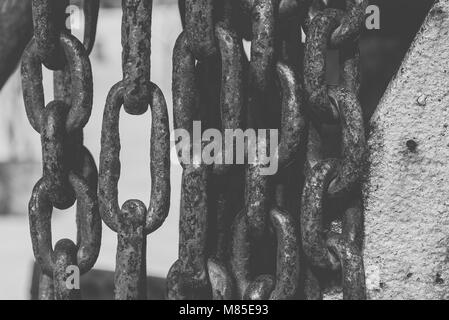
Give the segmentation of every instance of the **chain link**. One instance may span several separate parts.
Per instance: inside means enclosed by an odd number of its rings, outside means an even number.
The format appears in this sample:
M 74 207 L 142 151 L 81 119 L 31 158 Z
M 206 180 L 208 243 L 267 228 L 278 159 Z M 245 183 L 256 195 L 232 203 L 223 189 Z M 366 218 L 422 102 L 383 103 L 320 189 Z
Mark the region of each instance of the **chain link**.
M 132 115 L 141 115 L 147 111 L 150 97 L 151 45 L 152 0 L 122 0 L 122 8 L 123 12 L 122 21 L 122 44 L 123 48 L 122 57 L 123 80 L 126 86 L 124 94 L 124 108 L 126 112 Z

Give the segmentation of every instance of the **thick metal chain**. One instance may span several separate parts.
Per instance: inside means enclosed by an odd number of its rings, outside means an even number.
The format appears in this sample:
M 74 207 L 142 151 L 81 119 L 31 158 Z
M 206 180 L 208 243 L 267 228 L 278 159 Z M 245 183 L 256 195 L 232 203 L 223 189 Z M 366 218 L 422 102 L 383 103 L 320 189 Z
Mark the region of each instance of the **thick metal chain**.
M 128 299 L 146 299 L 146 239 L 147 235 L 157 230 L 163 223 L 168 214 L 170 203 L 170 139 L 168 116 L 166 102 L 161 90 L 154 83 L 150 82 L 151 28 L 152 0 L 122 0 L 123 16 L 122 24 L 123 66 L 123 79 L 113 86 L 109 93 L 104 111 L 101 144 L 99 179 L 99 199 L 101 216 L 106 225 L 118 235 L 115 277 L 115 299 L 123 300 Z M 148 208 L 139 200 L 127 200 L 120 209 L 118 202 L 118 182 L 120 175 L 120 149 L 119 116 L 122 105 L 129 114 L 139 115 L 145 113 L 150 104 L 152 118 L 150 163 L 151 175 L 151 189 L 150 202 Z
M 302 199 L 300 224 L 303 250 L 307 260 L 305 299 L 323 298 L 323 282 L 318 275 L 323 271 L 341 270 L 344 299 L 366 299 L 364 272 L 362 253 L 363 214 L 359 184 L 361 179 L 363 162 L 366 149 L 365 133 L 361 107 L 358 99 L 359 83 L 359 58 L 356 40 L 362 27 L 363 17 L 367 3 L 366 1 L 347 0 L 345 11 L 324 7 L 316 12 L 312 12 L 318 7 L 311 7 L 310 21 L 307 27 L 307 34 L 304 77 L 309 100 L 308 109 L 314 124 L 311 130 L 311 136 L 309 140 L 308 161 L 305 184 Z M 341 159 L 323 158 L 323 123 L 339 123 L 341 130 Z M 341 69 L 340 76 L 340 84 L 332 88 L 328 87 L 325 82 L 325 55 L 329 43 L 339 49 Z M 341 230 L 336 234 L 329 225 L 337 217 L 342 220 Z
M 65 11 L 68 1 L 32 0 L 32 6 L 34 29 L 34 36 L 25 50 L 22 60 L 22 82 L 25 107 L 31 125 L 41 135 L 43 167 L 43 176 L 35 185 L 29 205 L 30 228 L 34 254 L 42 272 L 39 295 L 41 299 L 81 299 L 80 290 L 71 290 L 66 283 L 68 276 L 68 267 L 77 267 L 81 275 L 92 268 L 99 254 L 101 239 L 101 222 L 96 191 L 98 174 L 95 163 L 90 153 L 83 145 L 83 128 L 89 120 L 92 108 L 92 72 L 88 55 L 94 41 L 97 18 L 87 19 L 85 46 L 69 33 L 64 26 L 66 18 Z M 77 201 L 76 219 L 77 229 L 77 244 L 67 239 L 59 240 L 53 249 L 51 231 L 51 216 L 54 207 L 62 210 L 70 207 Z M 55 71 L 55 99 L 45 106 L 42 78 L 42 64 Z M 91 8 L 85 11 L 94 15 L 98 13 L 99 1 L 86 1 L 85 6 Z
M 179 256 L 167 275 L 167 298 L 172 299 L 321 299 L 326 287 L 325 273 L 342 282 L 344 299 L 365 299 L 365 291 L 362 252 L 363 213 L 359 187 L 366 145 L 361 106 L 358 99 L 359 83 L 359 57 L 357 43 L 367 2 L 363 0 L 330 1 L 318 0 L 179 0 L 184 30 L 177 39 L 173 53 L 173 98 L 174 128 L 193 134 L 195 121 L 201 121 L 202 130 L 213 129 L 223 134 L 225 130 L 276 129 L 279 135 L 277 154 L 278 170 L 273 176 L 263 175 L 264 164 L 257 153 L 255 161 L 250 163 L 246 154 L 244 164 L 204 163 L 195 152 L 207 144 L 194 141 L 187 145 L 190 163 L 184 161 L 183 150 L 178 150 L 179 160 L 183 168 L 179 233 Z M 43 176 L 35 186 L 29 207 L 30 223 L 34 253 L 43 273 L 40 284 L 42 298 L 80 298 L 79 291 L 66 289 L 67 267 L 75 264 L 82 274 L 91 269 L 98 255 L 101 235 L 101 219 L 118 237 L 115 279 L 115 299 L 146 299 L 146 237 L 162 225 L 170 208 L 170 148 L 167 106 L 162 92 L 150 79 L 152 0 L 122 0 L 122 60 L 123 78 L 110 91 L 104 108 L 99 174 L 88 150 L 84 147 L 82 130 L 88 121 L 92 110 L 92 75 L 89 57 L 94 42 L 99 1 L 84 1 L 86 17 L 84 45 L 63 28 L 66 1 L 33 0 L 34 36 L 24 54 L 22 68 L 24 97 L 27 114 L 33 128 L 42 136 Z M 119 116 L 122 105 L 127 113 L 140 116 L 151 106 L 151 195 L 148 209 L 140 200 L 128 200 L 119 208 L 117 184 L 120 176 L 120 149 Z M 66 209 L 72 206 L 77 199 L 77 245 L 69 240 L 60 240 L 53 250 L 51 235 L 51 213 L 53 208 Z M 326 83 L 326 54 L 329 49 L 338 50 L 340 59 L 340 83 L 333 87 Z M 45 106 L 42 82 L 42 64 L 55 71 L 55 100 Z M 341 151 L 326 150 L 325 132 L 330 125 L 341 129 Z M 259 147 L 270 149 L 270 136 L 258 140 Z M 243 38 L 252 43 L 248 60 L 243 48 Z M 306 33 L 305 45 L 301 40 L 301 27 Z M 246 143 L 246 152 L 256 146 Z
M 358 56 L 356 41 L 362 25 L 366 1 L 349 0 L 343 3 L 344 11 L 335 9 L 330 1 L 257 1 L 218 2 L 180 0 L 180 10 L 185 30 L 178 39 L 174 52 L 173 90 L 175 127 L 191 131 L 194 119 L 222 130 L 226 128 L 280 128 L 279 171 L 274 177 L 262 176 L 258 163 L 246 165 L 244 176 L 235 165 L 236 182 L 245 185 L 245 202 L 235 206 L 237 210 L 232 213 L 225 193 L 234 181 L 221 182 L 216 166 L 184 166 L 180 224 L 180 256 L 168 274 L 168 297 L 172 299 L 202 298 L 227 299 L 264 299 L 321 298 L 323 282 L 316 268 L 342 271 L 344 299 L 361 299 L 365 297 L 361 251 L 362 213 L 360 199 L 357 190 L 365 148 L 364 128 L 358 96 L 359 80 Z M 341 160 L 326 159 L 314 151 L 322 147 L 320 141 L 321 123 L 341 124 L 343 149 Z M 326 52 L 329 44 L 340 51 L 341 69 L 341 85 L 329 90 L 326 80 Z M 227 29 L 234 32 L 227 36 L 227 43 L 240 43 L 243 37 L 251 41 L 251 61 L 241 58 L 229 59 L 229 53 L 223 45 L 223 31 Z M 330 202 L 342 212 L 343 228 L 339 234 L 325 232 L 332 217 L 327 213 Z M 215 87 L 217 72 L 202 73 L 200 67 L 218 55 L 222 62 L 221 75 L 224 80 L 218 91 Z M 222 102 L 218 108 L 215 97 L 207 98 L 209 110 L 203 110 L 202 102 L 209 91 L 222 96 Z M 229 115 L 238 116 L 246 108 L 246 122 L 228 122 Z M 304 54 L 300 36 L 300 26 L 307 32 Z M 300 270 L 300 250 L 304 253 L 306 269 Z M 220 222 L 218 240 L 213 235 L 216 221 Z M 235 96 L 223 99 L 232 85 Z M 209 86 L 202 86 L 202 77 L 208 77 Z M 304 183 L 304 195 L 298 198 Z M 232 228 L 225 227 L 233 219 Z M 271 252 L 274 242 L 277 253 Z M 221 121 L 215 117 L 221 113 Z M 270 267 L 273 257 L 276 263 Z M 306 277 L 305 284 L 299 279 Z

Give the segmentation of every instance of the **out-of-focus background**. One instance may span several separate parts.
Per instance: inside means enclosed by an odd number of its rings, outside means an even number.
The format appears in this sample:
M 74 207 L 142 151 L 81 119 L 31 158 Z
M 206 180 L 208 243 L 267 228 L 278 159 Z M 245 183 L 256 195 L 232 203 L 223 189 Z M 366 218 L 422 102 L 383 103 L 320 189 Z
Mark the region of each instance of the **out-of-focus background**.
M 16 72 L 0 92 L 0 299 L 29 299 L 33 261 L 27 214 L 27 205 L 33 186 L 41 176 L 41 155 L 39 135 L 29 125 L 23 106 L 20 82 L 20 75 Z M 361 43 L 363 77 L 361 98 L 365 113 L 365 120 L 369 119 L 391 78 L 397 70 L 404 55 L 433 1 L 429 0 L 378 0 L 370 2 L 380 6 L 381 30 L 364 31 Z M 94 106 L 92 116 L 85 130 L 85 144 L 91 151 L 98 163 L 100 148 L 100 136 L 103 108 L 108 91 L 121 77 L 121 12 L 119 0 L 102 0 L 96 44 L 91 56 L 94 80 Z M 140 199 L 148 204 L 150 189 L 149 160 L 150 134 L 150 115 L 135 117 L 122 113 L 121 121 L 122 161 L 122 172 L 119 187 L 120 204 L 131 198 Z M 154 2 L 152 44 L 152 81 L 160 86 L 166 97 L 171 121 L 171 64 L 172 51 L 175 40 L 181 29 L 177 0 L 160 0 Z M 147 271 L 150 276 L 164 278 L 177 256 L 179 199 L 181 169 L 179 165 L 173 164 L 170 214 L 164 225 L 148 237 Z M 116 235 L 104 225 L 101 252 L 94 269 L 113 271 L 115 266 Z M 52 229 L 54 242 L 62 238 L 76 238 L 74 213 L 72 209 L 62 214 L 55 210 L 52 222 Z M 51 73 L 45 71 L 44 78 L 47 100 L 51 99 L 52 86 Z

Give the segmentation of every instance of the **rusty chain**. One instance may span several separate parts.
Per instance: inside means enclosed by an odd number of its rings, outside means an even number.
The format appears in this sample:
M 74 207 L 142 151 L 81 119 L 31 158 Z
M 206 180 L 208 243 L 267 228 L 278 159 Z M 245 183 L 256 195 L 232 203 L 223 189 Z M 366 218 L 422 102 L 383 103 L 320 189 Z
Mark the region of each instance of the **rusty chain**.
M 157 230 L 163 223 L 168 214 L 170 203 L 170 140 L 168 116 L 166 102 L 161 90 L 150 79 L 151 32 L 152 0 L 122 0 L 123 17 L 122 21 L 123 69 L 123 79 L 113 86 L 108 95 L 104 111 L 101 144 L 99 179 L 99 200 L 101 216 L 106 225 L 116 233 L 118 238 L 115 277 L 115 300 L 146 299 L 146 236 Z M 120 150 L 119 117 L 122 105 L 129 114 L 138 115 L 144 114 L 150 105 L 152 119 L 150 165 L 152 182 L 150 200 L 148 208 L 139 200 L 127 200 L 120 209 L 118 202 L 118 182 L 120 175 Z
M 43 176 L 34 187 L 29 205 L 30 228 L 34 254 L 42 272 L 39 287 L 41 299 L 78 299 L 82 296 L 79 289 L 72 290 L 67 287 L 68 267 L 76 266 L 81 274 L 91 270 L 99 254 L 101 239 L 101 222 L 96 191 L 98 175 L 95 163 L 91 154 L 83 145 L 83 129 L 89 119 L 92 108 L 92 71 L 88 55 L 95 37 L 96 19 L 86 19 L 86 47 L 65 28 L 65 11 L 68 1 L 32 0 L 34 35 L 24 52 L 22 59 L 22 84 L 25 107 L 30 124 L 41 136 L 42 150 Z M 64 210 L 69 208 L 77 201 L 76 213 L 77 243 L 63 238 L 52 247 L 51 220 L 53 208 Z M 42 64 L 54 71 L 54 100 L 45 105 L 42 78 Z M 85 6 L 92 6 L 90 12 L 96 16 L 98 12 L 99 1 L 85 2 Z
M 194 151 L 202 149 L 207 143 L 191 142 L 188 147 L 191 163 L 185 163 L 181 150 L 177 149 L 182 170 L 178 257 L 167 274 L 167 299 L 322 299 L 331 274 L 332 281 L 341 281 L 344 299 L 362 299 L 366 298 L 362 254 L 363 238 L 363 207 L 360 194 L 360 182 L 366 146 L 361 106 L 358 97 L 360 83 L 359 56 L 357 42 L 367 4 L 366 0 L 225 0 L 179 0 L 183 29 L 173 49 L 173 110 L 174 128 L 193 134 L 195 121 L 201 121 L 203 133 L 210 128 L 224 134 L 225 130 L 276 129 L 279 135 L 277 153 L 278 171 L 272 176 L 262 174 L 265 165 L 258 154 L 251 164 L 247 155 L 253 144 L 245 143 L 245 164 L 204 163 Z M 115 299 L 146 299 L 146 237 L 161 226 L 168 215 L 170 204 L 170 130 L 166 103 L 163 93 L 151 80 L 151 44 L 152 0 L 122 0 L 122 79 L 110 90 L 104 107 L 99 174 L 91 154 L 83 145 L 83 129 L 89 120 L 92 109 L 92 73 L 89 57 L 95 38 L 99 1 L 83 1 L 86 23 L 83 44 L 64 28 L 67 1 L 32 0 L 34 35 L 23 55 L 22 78 L 25 107 L 31 126 L 41 135 L 43 167 L 43 175 L 34 188 L 29 206 L 30 225 L 34 254 L 41 269 L 40 294 L 41 299 L 77 299 L 81 297 L 79 290 L 70 290 L 65 286 L 67 266 L 76 265 L 82 274 L 90 270 L 98 257 L 101 239 L 101 220 L 118 235 L 115 282 Z M 140 200 L 128 200 L 120 208 L 118 198 L 118 181 L 120 177 L 120 147 L 119 117 L 122 105 L 127 114 L 140 115 L 151 109 L 151 192 L 148 209 Z M 53 208 L 68 209 L 77 201 L 77 244 L 65 238 L 52 247 L 51 218 Z M 334 87 L 326 83 L 326 53 L 331 49 L 339 51 L 340 83 Z M 45 106 L 42 79 L 42 65 L 54 71 L 55 99 Z M 331 125 L 340 129 L 341 150 L 327 150 L 326 132 Z M 270 136 L 258 140 L 265 150 L 270 149 Z M 243 45 L 244 39 L 252 43 L 247 57 Z M 303 44 L 301 29 L 307 35 Z
M 246 299 L 288 299 L 314 296 L 306 290 L 302 291 L 313 280 L 321 286 L 321 279 L 316 278 L 315 268 L 321 267 L 341 271 L 344 299 L 364 298 L 363 266 L 361 259 L 362 212 L 357 189 L 360 178 L 365 145 L 363 122 L 358 97 L 359 79 L 358 56 L 356 41 L 360 32 L 367 1 L 348 0 L 344 4 L 344 10 L 328 1 L 240 1 L 222 6 L 212 1 L 187 1 L 180 1 L 184 32 L 178 39 L 174 54 L 173 92 L 175 127 L 191 130 L 193 120 L 200 120 L 223 130 L 228 125 L 230 129 L 280 127 L 279 171 L 273 178 L 260 175 L 260 164 L 247 165 L 243 176 L 236 180 L 245 185 L 245 198 L 231 228 L 224 227 L 232 214 L 225 195 L 215 189 L 230 187 L 231 182 L 224 184 L 216 173 L 216 165 L 208 169 L 203 165 L 184 168 L 180 224 L 180 257 L 168 273 L 168 297 L 174 299 L 199 298 L 230 299 L 236 297 Z M 313 151 L 321 146 L 316 129 L 326 123 L 341 123 L 343 147 L 341 160 L 314 158 Z M 198 69 L 218 55 L 222 61 L 221 76 L 233 83 L 236 102 L 229 98 L 217 106 L 216 99 L 209 97 L 209 110 L 203 111 L 201 102 L 207 91 L 217 92 L 212 83 L 216 83 L 217 74 L 211 73 L 204 75 Z M 243 61 L 243 70 L 237 60 L 228 60 L 228 52 L 221 47 L 220 29 L 224 26 L 235 33 L 227 39 L 244 38 L 251 41 L 250 61 Z M 326 52 L 330 47 L 340 49 L 341 84 L 336 88 L 329 89 L 326 80 Z M 342 232 L 325 234 L 326 224 L 333 218 L 325 216 L 328 201 L 337 201 L 342 213 Z M 300 181 L 304 170 L 304 192 L 300 206 L 297 194 L 291 194 L 292 182 L 288 175 L 295 174 Z M 260 247 L 269 248 L 270 241 L 276 243 L 277 253 L 275 267 L 260 268 L 269 258 L 267 252 L 258 252 Z M 240 108 L 246 109 L 245 121 L 229 123 L 227 117 L 232 102 L 235 107 L 233 115 L 238 116 Z M 306 259 L 303 274 L 314 275 L 306 278 L 306 285 L 300 281 L 300 250 Z M 228 72 L 233 67 L 243 71 L 243 83 Z M 216 221 L 222 222 L 217 241 L 212 235 Z M 304 27 L 307 37 L 304 49 L 300 40 L 300 27 Z M 222 82 L 218 95 L 225 96 L 229 87 L 226 82 Z M 185 200 L 192 198 L 191 193 L 196 194 L 195 206 Z M 209 86 L 201 86 L 202 77 L 208 77 Z M 322 298 L 320 286 L 314 297 Z M 241 104 L 240 91 L 245 95 L 245 102 Z M 301 193 L 301 183 L 296 183 L 296 190 Z M 191 171 L 197 171 L 195 178 L 190 177 Z M 296 217 L 288 212 L 301 212 Z M 216 118 L 216 113 L 221 114 L 221 120 Z M 215 38 L 212 31 L 216 25 Z
M 308 24 L 304 71 L 306 91 L 309 97 L 308 111 L 314 124 L 312 128 L 308 146 L 306 176 L 302 199 L 300 224 L 303 250 L 307 260 L 307 267 L 305 287 L 305 298 L 310 299 L 322 298 L 324 281 L 318 277 L 321 271 L 340 271 L 344 299 L 366 299 L 362 249 L 363 215 L 359 183 L 361 178 L 366 146 L 364 125 L 361 106 L 358 99 L 359 89 L 359 55 L 356 40 L 362 26 L 362 16 L 368 1 L 347 0 L 345 10 L 321 7 L 318 11 L 315 6 L 309 16 L 314 17 Z M 327 86 L 325 82 L 325 54 L 329 44 L 339 49 L 340 57 L 340 83 L 334 87 Z M 325 127 L 324 123 L 338 123 L 341 129 L 341 150 L 338 154 L 339 159 L 326 157 L 323 148 Z M 337 232 L 332 227 L 332 221 L 341 219 Z

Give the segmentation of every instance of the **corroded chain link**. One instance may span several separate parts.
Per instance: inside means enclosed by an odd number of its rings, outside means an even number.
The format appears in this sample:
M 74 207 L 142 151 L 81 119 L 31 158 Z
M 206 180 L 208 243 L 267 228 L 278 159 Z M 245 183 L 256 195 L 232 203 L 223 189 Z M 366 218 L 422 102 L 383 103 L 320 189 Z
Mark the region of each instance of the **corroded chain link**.
M 99 200 L 101 217 L 107 226 L 117 233 L 118 238 L 115 277 L 115 299 L 123 300 L 128 299 L 146 299 L 146 236 L 155 231 L 162 225 L 168 214 L 170 203 L 170 138 L 167 108 L 165 99 L 159 87 L 150 81 L 151 25 L 152 0 L 122 0 L 123 15 L 122 34 L 123 56 L 123 80 L 114 85 L 108 95 L 104 111 L 101 144 L 99 183 Z M 151 186 L 150 202 L 148 208 L 140 200 L 127 200 L 120 209 L 118 201 L 118 182 L 120 175 L 120 148 L 119 117 L 122 104 L 128 113 L 139 115 L 145 113 L 149 104 L 151 108 L 151 150 L 150 154 Z
M 25 50 L 22 60 L 22 83 L 25 107 L 31 125 L 41 135 L 43 168 L 43 176 L 34 187 L 29 205 L 30 228 L 34 254 L 42 272 L 40 283 L 40 299 L 80 299 L 81 295 L 79 290 L 71 290 L 66 283 L 69 267 L 77 267 L 81 275 L 92 268 L 99 254 L 101 239 L 101 221 L 99 213 L 97 195 L 97 179 L 98 175 L 95 163 L 90 153 L 83 145 L 83 129 L 89 119 L 92 108 L 92 71 L 88 55 L 93 46 L 97 18 L 99 1 L 85 1 L 86 12 L 93 17 L 86 19 L 85 46 L 65 29 L 65 11 L 68 1 L 32 0 L 32 6 L 34 29 L 34 36 Z M 53 208 L 67 209 L 72 206 L 77 201 L 76 215 L 77 233 L 77 244 L 67 239 L 60 240 L 52 248 L 51 219 Z M 45 106 L 42 78 L 42 64 L 55 71 L 54 100 Z
M 151 45 L 151 32 L 152 12 L 153 0 L 122 0 L 122 8 L 123 12 L 122 21 L 122 47 L 123 45 L 122 57 L 123 81 L 125 85 L 124 100 L 124 108 L 129 114 L 140 115 L 147 111 L 150 97 Z

